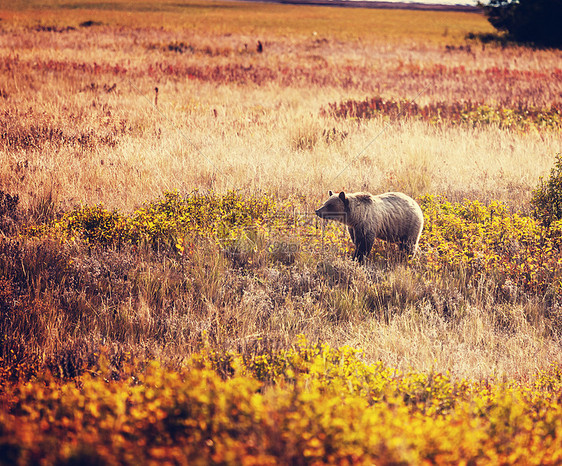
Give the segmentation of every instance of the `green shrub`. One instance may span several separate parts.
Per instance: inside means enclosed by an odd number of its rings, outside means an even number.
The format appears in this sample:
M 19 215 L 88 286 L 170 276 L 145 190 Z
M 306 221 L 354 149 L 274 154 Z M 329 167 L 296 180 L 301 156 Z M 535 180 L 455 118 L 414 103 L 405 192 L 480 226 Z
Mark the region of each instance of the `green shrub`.
M 556 155 L 555 163 L 548 180 L 540 179 L 539 184 L 533 192 L 531 203 L 534 210 L 533 214 L 536 219 L 541 221 L 545 226 L 549 226 L 552 222 L 562 219 L 562 152 Z

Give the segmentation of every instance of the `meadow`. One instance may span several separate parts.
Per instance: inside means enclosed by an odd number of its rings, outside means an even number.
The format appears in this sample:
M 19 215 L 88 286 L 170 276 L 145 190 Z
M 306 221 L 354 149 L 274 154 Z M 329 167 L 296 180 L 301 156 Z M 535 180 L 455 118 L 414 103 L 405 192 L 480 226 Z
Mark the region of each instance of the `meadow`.
M 0 3 L 0 462 L 61 464 L 186 463 L 321 464 L 559 463 L 561 434 L 562 223 L 537 210 L 537 188 L 561 169 L 562 65 L 559 51 L 477 40 L 493 30 L 480 13 L 336 8 L 220 1 L 98 2 L 48 0 Z M 365 266 L 349 260 L 354 247 L 342 227 L 316 219 L 314 213 L 330 191 L 403 191 L 420 202 L 426 222 L 418 256 L 404 260 L 394 246 L 378 242 Z

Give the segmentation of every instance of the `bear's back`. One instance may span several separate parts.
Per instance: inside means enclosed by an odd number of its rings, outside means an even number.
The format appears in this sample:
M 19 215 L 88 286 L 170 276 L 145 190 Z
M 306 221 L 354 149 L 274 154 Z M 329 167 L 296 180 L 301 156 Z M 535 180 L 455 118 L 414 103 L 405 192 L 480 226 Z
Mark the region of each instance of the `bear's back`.
M 419 205 L 416 201 L 406 194 L 399 192 L 389 192 L 376 195 L 362 192 L 353 194 L 360 208 L 363 226 L 372 231 L 378 238 L 394 241 L 412 242 L 416 243 L 423 227 L 423 214 Z

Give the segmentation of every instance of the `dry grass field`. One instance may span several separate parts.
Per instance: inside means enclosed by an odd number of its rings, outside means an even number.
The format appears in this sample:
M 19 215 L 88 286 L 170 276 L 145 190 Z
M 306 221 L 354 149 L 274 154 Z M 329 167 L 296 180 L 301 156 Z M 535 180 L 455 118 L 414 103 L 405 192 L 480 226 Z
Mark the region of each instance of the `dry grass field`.
M 426 121 L 382 112 L 369 119 L 339 118 L 328 106 L 378 96 L 388 101 L 406 101 L 418 104 L 475 102 L 507 110 L 524 106 L 543 110 L 560 103 L 562 84 L 559 55 L 555 51 L 485 45 L 465 40 L 466 34 L 491 31 L 485 19 L 479 14 L 322 8 L 236 3 L 160 2 L 157 7 L 148 2 L 71 5 L 53 2 L 50 8 L 0 10 L 2 37 L 0 53 L 1 91 L 1 191 L 20 197 L 18 207 L 29 222 L 49 220 L 76 206 L 103 204 L 107 209 L 130 213 L 170 190 L 186 195 L 193 191 L 222 193 L 233 189 L 243 198 L 267 194 L 281 202 L 292 198 L 301 213 L 310 213 L 325 199 L 328 189 L 379 192 L 398 189 L 415 197 L 435 193 L 451 200 L 503 201 L 514 211 L 529 212 L 530 192 L 549 171 L 560 148 L 560 127 L 504 127 L 485 116 L 460 125 L 443 120 Z M 402 312 L 385 322 L 374 316 L 334 326 L 309 309 L 297 309 L 312 316 L 295 316 L 298 331 L 307 331 L 306 320 L 315 318 L 313 337 L 363 348 L 372 360 L 381 358 L 395 365 L 458 371 L 459 376 L 511 375 L 527 366 L 541 366 L 559 350 L 538 336 L 543 331 L 527 324 L 508 338 L 494 331 L 486 295 L 466 304 L 468 314 L 478 314 L 462 324 L 472 327 L 452 330 L 420 301 L 396 303 Z M 427 278 L 412 271 L 398 269 L 363 271 L 346 264 L 346 281 L 369 272 L 386 275 L 385 282 L 401 281 L 415 295 L 416 282 L 425 283 Z M 251 301 L 261 301 L 285 319 L 293 311 L 281 302 L 271 302 L 267 279 L 264 286 L 255 281 L 241 293 Z M 289 343 L 294 331 L 281 327 L 259 335 Z M 220 312 L 232 313 L 240 320 L 252 319 L 252 306 L 244 310 L 226 305 Z M 237 272 L 219 260 L 220 281 Z M 542 306 L 538 303 L 518 303 L 509 312 L 526 314 L 526 306 Z M 263 44 L 263 53 L 257 53 L 257 41 Z M 297 273 L 309 273 L 310 264 Z M 485 341 L 481 352 L 476 341 Z M 259 275 L 271 273 L 267 267 Z
M 424 374 L 445 373 L 453 380 L 524 381 L 553 363 L 562 363 L 562 265 L 559 259 L 560 227 L 543 228 L 532 217 L 531 196 L 541 177 L 548 177 L 562 143 L 562 62 L 559 51 L 480 42 L 466 35 L 493 32 L 483 15 L 475 13 L 336 8 L 236 2 L 183 0 L 90 2 L 53 0 L 38 2 L 0 2 L 0 356 L 5 377 L 26 380 L 49 368 L 56 377 L 72 377 L 95 365 L 100 352 L 106 354 L 117 373 L 131 356 L 181 369 L 191 355 L 207 347 L 223 355 L 232 350 L 249 359 L 295 347 L 297 336 L 303 333 L 311 344 L 346 345 L 361 350 L 361 361 Z M 344 229 L 315 220 L 313 213 L 330 191 L 402 191 L 420 200 L 427 220 L 419 257 L 402 262 L 391 246 L 376 243 L 371 260 L 361 267 L 349 259 L 352 248 Z
M 450 128 L 440 124 L 429 125 L 400 118 L 391 125 L 381 117 L 368 122 L 342 121 L 319 115 L 331 103 L 374 96 L 427 103 L 471 101 L 512 108 L 522 104 L 542 108 L 557 102 L 561 91 L 559 61 L 555 52 L 500 48 L 466 43 L 465 34 L 490 30 L 483 18 L 477 14 L 289 7 L 277 5 L 261 6 L 254 15 L 255 5 L 186 4 L 184 8 L 162 2 L 154 13 L 146 3 L 69 9 L 2 11 L 3 132 L 3 185 L 8 192 L 18 192 L 25 208 L 51 194 L 61 209 L 82 202 L 129 210 L 169 189 L 236 189 L 248 193 L 265 190 L 283 198 L 298 192 L 317 203 L 328 189 L 371 190 L 400 189 L 414 194 L 439 193 L 458 200 L 464 197 L 510 201 L 515 208 L 524 208 L 537 179 L 549 169 L 559 141 L 556 133 L 497 131 L 494 125 L 472 128 Z M 338 144 L 328 144 L 321 134 L 334 131 Z M 264 54 L 255 52 L 258 39 L 264 44 Z M 88 27 L 78 26 L 88 20 L 101 24 Z M 158 86 L 158 107 L 153 106 Z

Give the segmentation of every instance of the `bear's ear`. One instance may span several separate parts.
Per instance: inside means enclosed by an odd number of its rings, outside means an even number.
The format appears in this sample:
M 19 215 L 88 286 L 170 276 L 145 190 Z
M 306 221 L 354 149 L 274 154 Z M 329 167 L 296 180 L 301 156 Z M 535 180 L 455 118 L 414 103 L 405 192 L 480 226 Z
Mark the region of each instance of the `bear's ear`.
M 333 194 L 333 193 L 330 189 L 329 194 L 330 198 Z
M 343 191 L 339 193 L 339 197 L 340 199 L 343 203 L 345 208 L 348 209 L 349 207 L 349 199 L 346 198 L 345 193 L 344 191 Z

